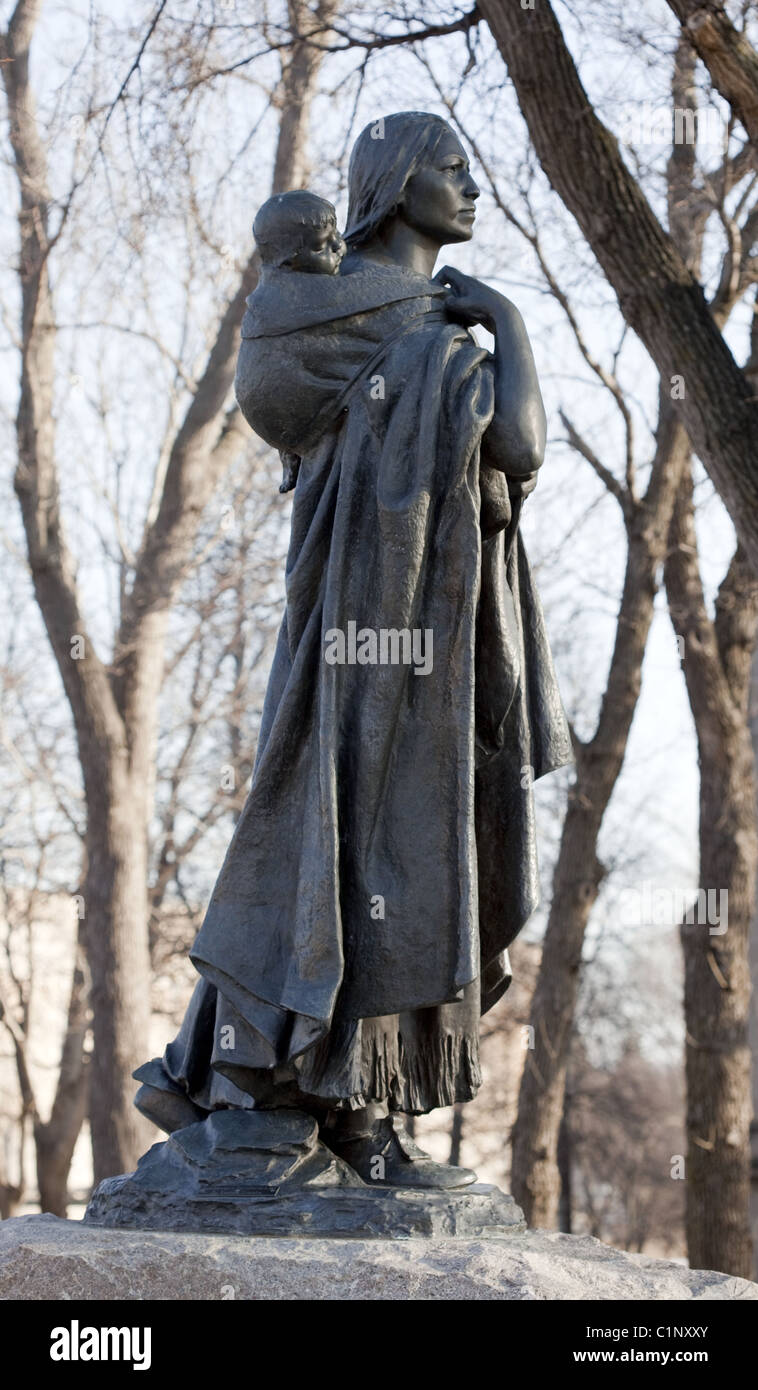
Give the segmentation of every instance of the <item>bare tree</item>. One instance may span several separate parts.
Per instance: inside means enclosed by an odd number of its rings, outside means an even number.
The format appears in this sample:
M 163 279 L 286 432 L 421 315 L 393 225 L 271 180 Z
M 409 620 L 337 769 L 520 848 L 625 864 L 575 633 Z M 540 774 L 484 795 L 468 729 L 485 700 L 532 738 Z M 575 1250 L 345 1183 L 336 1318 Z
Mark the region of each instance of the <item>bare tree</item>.
M 613 654 L 595 732 L 586 742 L 575 739 L 576 775 L 570 794 L 555 873 L 539 978 L 532 1007 L 534 1047 L 527 1053 L 513 1138 L 513 1189 L 531 1224 L 545 1226 L 555 1224 L 559 1192 L 557 1153 L 570 1041 L 574 1020 L 584 937 L 605 871 L 597 856 L 597 843 L 607 807 L 621 771 L 641 684 L 642 665 L 654 606 L 657 571 L 664 558 L 674 497 L 688 453 L 687 438 L 662 394 L 657 445 L 646 491 L 637 498 L 632 478 L 624 485 L 616 479 L 613 487 L 622 507 L 628 539 L 627 562 Z M 593 451 L 574 434 L 575 441 L 587 458 L 594 459 Z M 597 459 L 601 471 L 613 477 L 613 471 Z
M 672 623 L 684 640 L 682 665 L 697 733 L 700 771 L 700 896 L 728 903 L 728 921 L 713 922 L 714 913 L 690 911 L 681 928 L 685 960 L 685 995 L 688 1153 L 687 1162 L 687 1227 L 689 1259 L 693 1267 L 721 1269 L 748 1278 L 752 1273 L 752 1245 L 749 1221 L 751 1085 L 748 1034 L 750 990 L 749 939 L 758 861 L 753 753 L 747 716 L 751 659 L 755 647 L 758 616 L 758 583 L 739 546 L 718 592 L 715 620 L 709 618 L 700 577 L 690 478 L 677 499 L 665 573 Z
M 20 285 L 22 301 L 20 391 L 17 425 L 18 463 L 16 481 L 35 593 L 74 718 L 87 805 L 85 904 L 87 954 L 91 975 L 94 1047 L 91 1071 L 91 1112 L 95 1178 L 133 1167 L 150 1130 L 132 1106 L 131 1071 L 143 1058 L 149 1020 L 148 881 L 148 826 L 152 810 L 158 701 L 163 679 L 167 619 L 192 557 L 200 519 L 213 490 L 247 439 L 238 409 L 229 404 L 241 317 L 257 273 L 254 255 L 245 264 L 238 289 L 222 314 L 210 355 L 156 476 L 155 493 L 123 601 L 112 661 L 99 655 L 86 621 L 74 567 L 62 527 L 53 404 L 55 375 L 56 321 L 50 282 L 50 260 L 67 211 L 53 228 L 47 154 L 37 119 L 29 72 L 30 51 L 41 8 L 37 0 L 17 0 L 0 51 L 19 194 Z M 281 117 L 272 188 L 301 186 L 309 108 L 323 52 L 307 38 L 313 28 L 323 31 L 337 8 L 333 0 L 324 0 L 311 11 L 303 0 L 290 0 L 290 40 L 282 52 Z
M 574 1047 L 570 1071 L 571 1104 L 563 1126 L 564 1141 L 570 1154 L 571 1181 L 575 1196 L 572 1230 L 583 1231 L 625 1249 L 640 1252 L 651 1243 L 675 1252 L 682 1248 L 683 1182 L 672 1180 L 672 1169 L 678 1160 L 683 1141 L 681 1075 L 677 1064 L 654 1063 L 644 1057 L 633 1040 L 627 1040 L 618 1059 L 609 1066 L 593 1065 L 581 1041 Z
M 751 1051 L 753 1114 L 751 1126 L 751 1219 L 754 1255 L 754 1279 L 758 1273 L 758 989 L 754 986 L 758 976 L 758 884 L 756 890 L 756 899 L 750 931 L 749 958 L 752 987 L 750 1005 L 749 1040 Z M 753 658 L 749 699 L 749 720 L 753 750 L 754 764 L 758 767 L 758 648 Z M 758 787 L 756 787 L 756 814 L 758 818 Z
M 600 459 L 567 416 L 563 417 L 569 441 L 594 469 L 620 504 L 627 538 L 626 566 L 613 653 L 595 731 L 589 740 L 575 739 L 576 775 L 570 794 L 555 872 L 539 977 L 532 1006 L 534 1046 L 526 1058 L 513 1137 L 513 1190 L 533 1225 L 550 1226 L 556 1223 L 560 1189 L 558 1154 L 567 1070 L 586 931 L 605 872 L 596 852 L 602 824 L 621 771 L 640 691 L 646 645 L 652 619 L 660 569 L 666 553 L 670 523 L 678 488 L 689 460 L 689 441 L 663 385 L 659 391 L 657 440 L 645 493 L 638 493 L 631 415 L 622 387 L 613 374 L 595 364 L 564 295 L 559 293 L 585 359 L 595 368 L 621 412 L 626 434 L 625 476 L 623 482 L 610 464 Z M 669 182 L 679 198 L 692 179 L 691 151 L 675 144 L 669 166 Z
M 750 164 L 727 156 L 721 170 L 705 179 L 705 195 L 694 187 L 694 149 L 675 140 L 668 171 L 670 238 L 655 222 L 655 245 L 650 211 L 612 141 L 592 112 L 551 12 L 542 9 L 547 50 L 526 55 L 519 15 L 505 6 L 492 6 L 493 29 L 510 67 L 535 146 L 550 180 L 574 213 L 617 293 L 627 320 L 636 328 L 660 368 L 671 362 L 652 321 L 658 312 L 675 320 L 681 300 L 668 298 L 665 283 L 673 262 L 664 259 L 672 251 L 695 290 L 705 221 L 717 211 L 727 234 L 721 277 L 711 305 L 702 304 L 718 331 L 755 278 L 750 252 L 755 236 L 755 213 L 741 197 L 736 216 L 727 212 L 726 198 Z M 750 1267 L 747 1201 L 749 1082 L 744 1066 L 747 979 L 745 871 L 749 879 L 755 829 L 750 764 L 745 760 L 746 691 L 710 688 L 732 715 L 733 745 L 719 744 L 720 794 L 730 790 L 727 809 L 719 817 L 718 850 L 713 841 L 713 818 L 704 809 L 716 803 L 707 790 L 711 773 L 701 757 L 701 877 L 703 884 L 726 886 L 737 902 L 737 922 L 724 953 L 729 963 L 721 1004 L 708 993 L 698 961 L 703 936 L 683 931 L 687 963 L 686 1014 L 690 1032 L 699 1007 L 710 1011 L 698 1019 L 697 1038 L 717 1036 L 724 1076 L 703 1060 L 711 1054 L 705 1044 L 698 1063 L 688 1055 L 688 1098 L 691 1143 L 710 1145 L 709 1184 L 699 1154 L 690 1164 L 689 1231 L 692 1261 L 746 1275 Z M 587 765 L 586 750 L 578 746 L 577 781 L 570 798 L 534 1010 L 535 1050 L 525 1069 L 514 1141 L 514 1189 L 535 1221 L 549 1225 L 555 1220 L 559 1187 L 557 1156 L 570 1031 L 583 937 L 602 873 L 593 850 L 600 822 L 594 819 L 607 803 L 596 772 L 614 777 L 607 739 Z M 658 550 L 653 573 L 668 549 L 667 575 L 698 559 L 691 545 L 695 530 L 679 524 Z M 693 56 L 686 41 L 679 45 L 674 74 L 673 105 L 691 110 L 695 104 Z M 718 482 L 718 471 L 703 448 L 703 429 L 681 408 L 679 469 L 664 461 L 664 474 L 687 487 L 689 443 L 682 427 L 686 423 Z M 548 132 L 554 132 L 571 104 L 577 120 L 581 90 L 581 137 L 573 142 L 573 168 L 548 145 Z M 724 585 L 724 604 L 732 614 L 731 585 L 740 584 L 743 644 L 753 623 L 748 578 L 738 556 Z M 582 168 L 594 149 L 610 180 L 591 208 L 583 197 Z M 540 64 L 556 64 L 558 97 L 536 111 L 531 83 Z M 629 240 L 635 219 L 648 261 L 633 302 L 630 273 L 636 252 Z M 618 200 L 618 224 L 601 233 L 602 217 L 611 218 L 613 200 Z M 590 839 L 575 840 L 576 826 L 589 823 Z M 661 401 L 670 396 L 668 375 L 661 375 Z M 711 971 L 716 958 L 712 941 L 704 959 Z M 677 501 L 676 516 L 686 515 L 686 493 Z M 616 738 L 624 728 L 613 715 L 609 727 Z M 713 1119 L 720 1116 L 703 1140 L 703 1118 Z M 577 186 L 568 200 L 567 185 L 575 177 Z M 673 404 L 668 399 L 665 410 L 674 422 Z M 722 877 L 713 879 L 714 857 Z M 689 293 L 683 297 L 690 306 L 698 298 Z M 704 1203 L 709 1203 L 712 1219 L 705 1219 Z M 743 388 L 749 389 L 748 373 L 742 373 Z M 709 403 L 720 411 L 724 398 Z M 687 684 L 696 678 L 693 661 Z M 688 365 L 686 395 L 692 384 Z
M 666 385 L 675 377 L 683 378 L 687 388 L 675 406 L 694 448 L 705 465 L 727 507 L 749 559 L 758 571 L 758 410 L 752 386 L 735 361 L 697 281 L 673 239 L 660 224 L 639 183 L 622 158 L 616 138 L 598 118 L 580 78 L 549 0 L 527 10 L 506 0 L 481 0 L 480 7 L 507 66 L 537 154 L 551 184 L 574 217 L 616 294 L 624 317 L 646 346 Z
M 681 23 L 685 37 L 694 47 L 699 57 L 708 69 L 715 87 L 729 103 L 734 113 L 743 124 L 752 142 L 758 150 L 758 57 L 747 36 L 736 29 L 719 0 L 668 0 L 671 9 Z
M 0 970 L 0 1021 L 11 1039 L 18 1081 L 19 1101 L 20 1181 L 14 1185 L 15 1201 L 20 1201 L 24 1191 L 23 1139 L 30 1124 L 34 1143 L 40 1210 L 66 1216 L 68 1176 L 75 1145 L 87 1112 L 88 1053 L 85 1046 L 89 1027 L 88 994 L 88 974 L 84 957 L 82 923 L 79 919 L 62 1042 L 53 1098 L 47 1118 L 43 1118 L 43 1109 L 35 1087 L 30 1059 L 30 1004 L 36 981 L 32 940 L 37 906 L 52 905 L 55 912 L 62 912 L 61 898 L 34 888 L 30 893 L 3 891 L 2 909 L 4 961 Z M 20 929 L 27 940 L 25 971 L 17 970 L 11 938 Z

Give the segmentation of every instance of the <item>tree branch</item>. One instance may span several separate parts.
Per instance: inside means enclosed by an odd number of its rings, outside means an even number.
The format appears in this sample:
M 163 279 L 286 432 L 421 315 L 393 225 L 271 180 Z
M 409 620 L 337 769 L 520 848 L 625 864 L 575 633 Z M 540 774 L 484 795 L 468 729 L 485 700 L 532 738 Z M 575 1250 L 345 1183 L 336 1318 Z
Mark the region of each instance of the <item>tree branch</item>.
M 99 752 L 105 747 L 123 744 L 123 729 L 112 696 L 106 672 L 90 640 L 79 603 L 73 567 L 62 530 L 54 443 L 53 402 L 55 333 L 48 270 L 49 235 L 48 226 L 49 200 L 45 151 L 38 132 L 33 95 L 29 85 L 29 51 L 40 7 L 36 0 L 19 0 L 2 44 L 2 73 L 8 101 L 10 133 L 20 193 L 19 209 L 22 359 L 20 393 L 16 424 L 18 455 L 15 486 L 21 509 L 34 589 L 72 710 L 82 756 L 83 771 L 97 811 L 105 769 Z M 84 650 L 72 653 L 72 638 L 81 638 Z
M 728 16 L 723 5 L 716 0 L 668 0 L 669 5 L 711 76 L 715 88 L 728 102 L 754 144 L 758 144 L 758 57 L 746 37 L 735 28 Z
M 585 439 L 579 433 L 562 408 L 559 413 L 563 425 L 566 430 L 568 442 L 577 452 L 581 454 L 590 465 L 609 491 L 616 497 L 622 509 L 625 519 L 629 519 L 631 509 L 630 505 L 631 499 L 627 490 L 615 476 L 599 459 Z
M 618 298 L 624 317 L 645 344 L 665 383 L 681 376 L 687 389 L 676 404 L 694 447 L 713 478 L 754 567 L 758 570 L 758 411 L 751 390 L 712 317 L 702 291 L 671 238 L 660 225 L 644 195 L 623 160 L 616 139 L 596 116 L 569 52 L 549 0 L 541 0 L 536 10 L 524 10 L 506 0 L 480 0 L 480 7 L 505 59 L 540 162 L 552 185 L 576 219 Z

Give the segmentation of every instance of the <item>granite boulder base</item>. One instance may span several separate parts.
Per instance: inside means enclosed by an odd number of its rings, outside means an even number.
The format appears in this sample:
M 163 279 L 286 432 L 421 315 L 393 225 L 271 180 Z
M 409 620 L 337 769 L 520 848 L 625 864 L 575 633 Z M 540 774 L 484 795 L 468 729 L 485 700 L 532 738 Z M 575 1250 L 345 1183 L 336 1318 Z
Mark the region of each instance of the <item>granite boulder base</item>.
M 317 1237 L 245 1239 L 240 1235 L 104 1229 L 80 1222 L 35 1215 L 0 1221 L 0 1300 L 93 1300 L 240 1301 L 465 1301 L 656 1301 L 675 1302 L 678 1322 L 704 1321 L 681 1304 L 713 1300 L 757 1302 L 758 1284 L 713 1271 L 689 1270 L 685 1263 L 628 1254 L 588 1237 L 533 1230 L 499 1239 L 322 1239 Z
M 134 1173 L 103 1180 L 94 1191 L 84 1218 L 87 1225 L 148 1230 L 280 1236 L 295 1235 L 383 1237 L 500 1237 L 525 1230 L 523 1215 L 513 1199 L 492 1186 L 478 1184 L 450 1191 L 371 1187 L 319 1140 L 317 1121 L 302 1112 L 247 1111 L 228 1109 L 174 1132 L 167 1141 L 154 1145 L 140 1161 Z

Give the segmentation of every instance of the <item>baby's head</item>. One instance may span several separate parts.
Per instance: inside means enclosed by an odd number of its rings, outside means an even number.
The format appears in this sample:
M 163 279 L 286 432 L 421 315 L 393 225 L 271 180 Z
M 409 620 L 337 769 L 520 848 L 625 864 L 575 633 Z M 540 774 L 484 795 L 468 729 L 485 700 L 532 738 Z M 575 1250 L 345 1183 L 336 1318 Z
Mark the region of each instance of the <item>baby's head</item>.
M 344 241 L 337 231 L 335 209 L 329 202 L 305 190 L 299 190 L 273 196 L 260 208 L 253 225 L 253 232 L 263 266 L 317 274 L 336 275 L 346 249 Z

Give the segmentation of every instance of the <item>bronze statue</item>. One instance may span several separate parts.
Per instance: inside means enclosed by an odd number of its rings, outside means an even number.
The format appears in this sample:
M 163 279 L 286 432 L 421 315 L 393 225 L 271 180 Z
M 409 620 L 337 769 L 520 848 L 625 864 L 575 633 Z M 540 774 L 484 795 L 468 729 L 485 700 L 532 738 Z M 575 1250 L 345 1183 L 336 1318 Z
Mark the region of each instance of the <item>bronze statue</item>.
M 544 457 L 545 418 L 532 354 L 519 310 L 488 286 L 448 267 L 433 275 L 440 248 L 472 238 L 477 190 L 462 144 L 438 116 L 408 111 L 371 124 L 357 139 L 350 162 L 346 255 L 330 204 L 305 192 L 270 200 L 255 219 L 263 270 L 243 323 L 235 392 L 246 419 L 281 455 L 295 485 L 283 621 L 266 697 L 252 784 L 191 957 L 201 975 L 180 1032 L 163 1057 L 139 1069 L 139 1107 L 168 1132 L 257 1116 L 269 1135 L 301 1118 L 315 1148 L 342 1161 L 329 1172 L 381 1187 L 457 1190 L 475 1181 L 475 1173 L 435 1162 L 412 1144 L 398 1117 L 473 1099 L 480 1084 L 479 1020 L 510 984 L 507 948 L 534 909 L 538 893 L 532 781 L 571 760 L 571 743 L 517 520 Z M 494 355 L 479 347 L 468 329 L 478 323 L 494 333 Z

